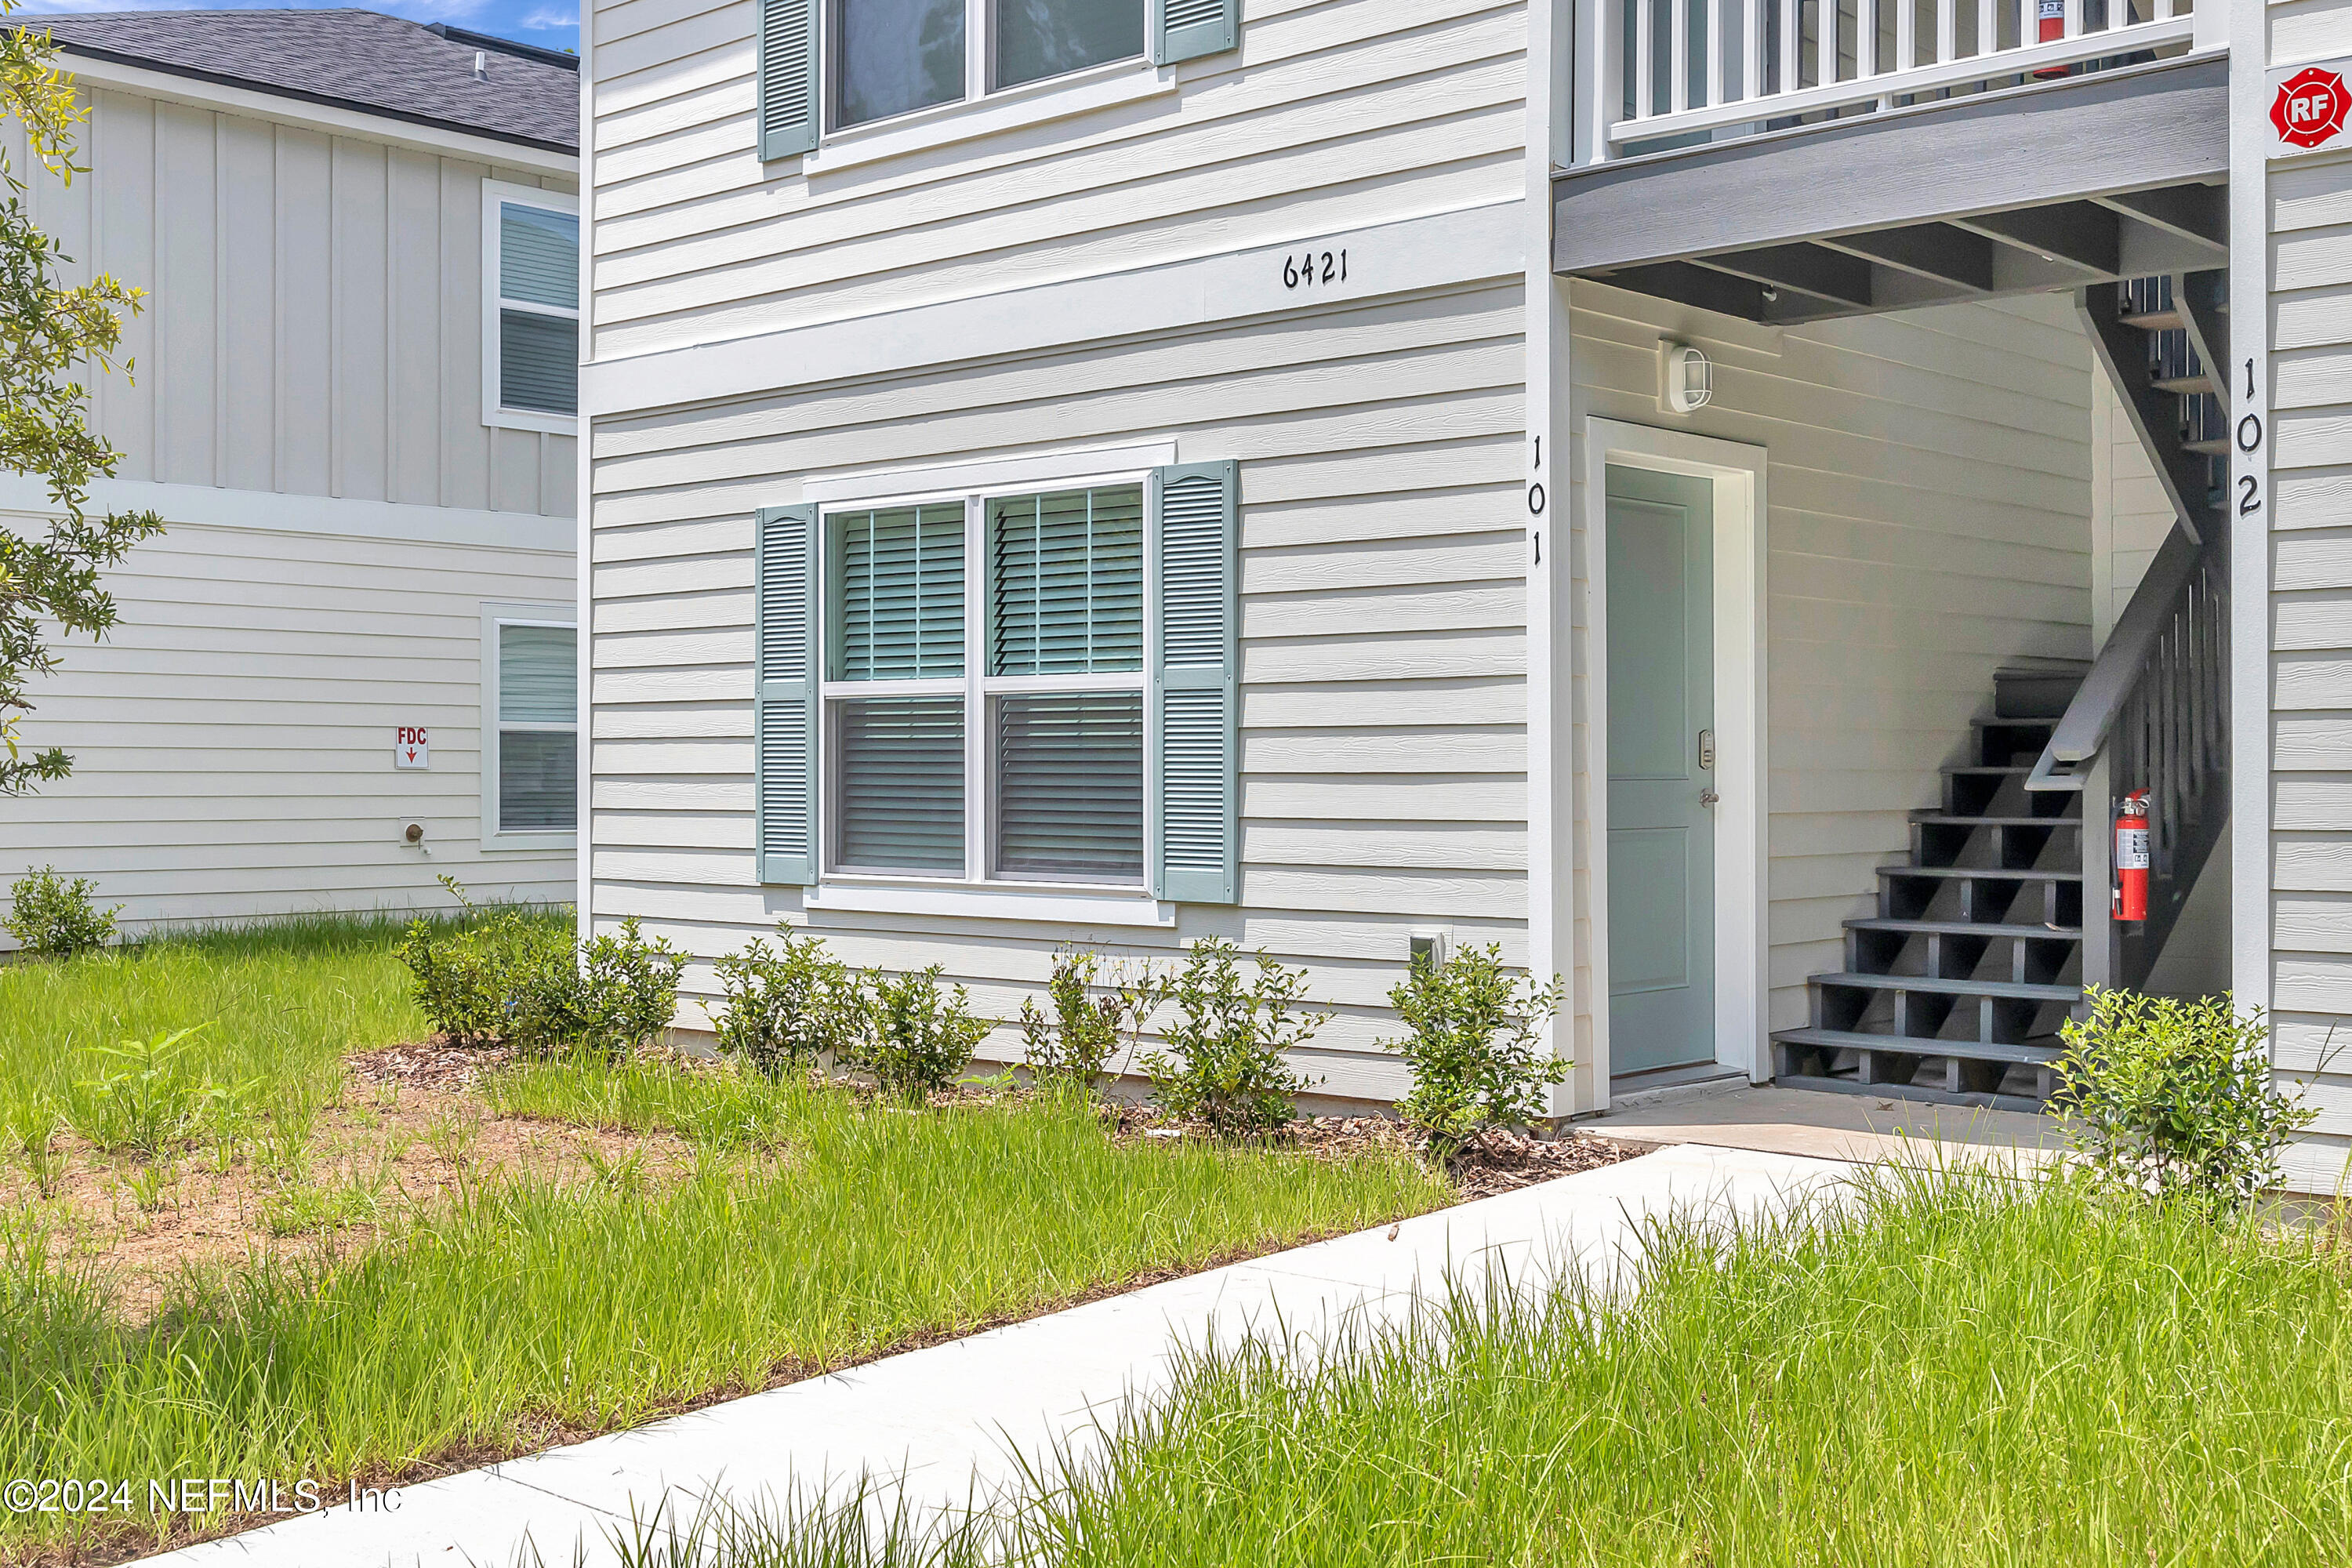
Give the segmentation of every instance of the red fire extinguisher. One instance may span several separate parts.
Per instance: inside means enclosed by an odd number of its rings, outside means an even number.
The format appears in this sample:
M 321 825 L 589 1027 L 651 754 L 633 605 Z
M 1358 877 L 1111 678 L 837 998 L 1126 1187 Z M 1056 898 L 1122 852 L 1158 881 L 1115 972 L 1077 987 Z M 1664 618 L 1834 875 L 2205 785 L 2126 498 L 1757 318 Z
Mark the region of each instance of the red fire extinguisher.
M 2147 790 L 2134 791 L 2125 797 L 2114 825 L 2115 839 L 2114 865 L 2116 879 L 2113 905 L 2115 918 L 2126 921 L 2143 921 L 2147 918 L 2150 837 Z
M 2037 9 L 2038 26 L 2037 42 L 2045 44 L 2061 40 L 2064 36 L 2065 0 L 2038 0 Z M 2062 66 L 2048 66 L 2032 73 L 2037 80 L 2064 77 L 2068 68 Z

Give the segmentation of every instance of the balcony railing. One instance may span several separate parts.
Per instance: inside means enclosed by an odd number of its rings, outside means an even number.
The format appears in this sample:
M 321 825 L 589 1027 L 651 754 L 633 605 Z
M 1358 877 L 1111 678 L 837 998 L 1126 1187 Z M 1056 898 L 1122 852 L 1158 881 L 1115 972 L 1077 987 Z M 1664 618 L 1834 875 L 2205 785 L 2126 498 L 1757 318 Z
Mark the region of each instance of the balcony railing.
M 1953 97 L 2179 52 L 2194 37 L 2190 0 L 1597 0 L 1601 36 L 1619 44 L 1597 51 L 1593 100 L 1603 106 L 1584 155 L 1597 159 Z

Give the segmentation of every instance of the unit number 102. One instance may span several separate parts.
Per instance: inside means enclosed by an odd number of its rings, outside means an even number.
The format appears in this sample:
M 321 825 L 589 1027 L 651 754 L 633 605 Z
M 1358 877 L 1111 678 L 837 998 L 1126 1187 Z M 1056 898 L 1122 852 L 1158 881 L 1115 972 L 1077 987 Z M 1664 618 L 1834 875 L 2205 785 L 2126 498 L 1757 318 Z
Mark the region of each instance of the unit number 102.
M 1295 289 L 1301 287 L 1346 281 L 1348 277 L 1348 250 L 1310 252 L 1285 256 L 1282 275 L 1286 289 Z

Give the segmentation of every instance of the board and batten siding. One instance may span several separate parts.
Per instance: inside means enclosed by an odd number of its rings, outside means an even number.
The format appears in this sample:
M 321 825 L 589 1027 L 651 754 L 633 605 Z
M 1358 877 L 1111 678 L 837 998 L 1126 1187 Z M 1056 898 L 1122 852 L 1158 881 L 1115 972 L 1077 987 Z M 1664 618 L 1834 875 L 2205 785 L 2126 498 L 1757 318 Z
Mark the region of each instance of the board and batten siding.
M 1045 981 L 1055 944 L 1084 940 L 1115 952 L 1173 955 L 1180 942 L 1213 933 L 1309 966 L 1314 997 L 1339 1012 L 1301 1061 L 1331 1096 L 1393 1098 L 1406 1088 L 1402 1064 L 1374 1048 L 1393 1029 L 1385 994 L 1403 974 L 1411 930 L 1437 923 L 1524 963 L 1527 910 L 1522 286 L 1507 281 L 855 384 L 808 389 L 596 423 L 593 447 L 593 908 L 599 927 L 633 913 L 689 949 L 688 1024 L 717 992 L 709 962 L 787 918 L 820 934 L 850 963 L 908 968 L 940 961 L 984 1015 L 1004 1020 Z M 801 889 L 759 886 L 752 855 L 752 510 L 798 500 L 805 477 L 1066 448 L 1173 439 L 1184 462 L 1238 458 L 1242 490 L 1242 904 L 1182 907 L 1175 930 L 1097 930 L 998 920 L 806 910 Z M 1001 1029 L 983 1054 L 1018 1055 L 1017 1036 Z
M 2352 1154 L 2352 1032 L 2342 1026 L 2352 1011 L 2352 532 L 2346 504 L 2352 492 L 2352 159 L 2319 155 L 2273 166 L 2269 178 L 2271 436 L 2271 833 L 2273 1047 L 2277 1067 L 2306 1089 L 2319 1117 L 2309 1138 L 2288 1152 L 2289 1179 L 2301 1191 L 2336 1191 Z
M 82 156 L 89 170 L 68 186 L 30 164 L 16 121 L 1 132 L 13 167 L 31 170 L 27 203 L 37 224 L 61 242 L 76 281 L 104 272 L 146 292 L 143 311 L 126 324 L 122 348 L 136 374 L 91 376 L 93 424 L 121 453 L 121 479 L 554 516 L 575 515 L 576 438 L 482 424 L 482 181 L 571 190 L 557 178 L 106 89 L 88 91 Z
M 1526 8 L 1516 0 L 1243 0 L 1240 47 L 1172 67 L 1173 88 L 1124 103 L 854 163 L 857 140 L 763 165 L 754 148 L 754 5 L 748 0 L 622 0 L 583 14 L 593 35 L 595 357 L 622 357 L 1303 237 L 1521 196 L 1525 179 Z M 1020 93 L 936 115 L 1000 109 Z
M 1990 712 L 1993 670 L 2011 659 L 2090 656 L 2090 355 L 2063 295 L 1916 310 L 1786 329 L 1756 327 L 1581 280 L 1572 285 L 1572 437 L 1595 416 L 1761 446 L 1767 449 L 1765 650 L 1768 668 L 1769 1027 L 1805 1022 L 1809 974 L 1843 968 L 1841 921 L 1874 910 L 1877 868 L 1908 852 L 1907 812 L 1939 803 L 1940 767 L 1962 759 L 1972 718 Z M 1662 335 L 1698 344 L 1715 363 L 1713 402 L 1687 417 L 1662 414 L 1657 400 L 1657 345 Z M 1580 638 L 1591 577 L 1585 531 L 1597 476 L 1579 474 L 1573 562 Z M 1577 827 L 1576 953 L 1591 952 L 1590 836 Z M 1588 1063 L 1596 977 L 1580 968 L 1575 977 L 1578 1057 Z M 1584 775 L 1576 793 L 1588 800 L 1600 784 Z
M 382 540 L 341 534 L 177 523 L 106 574 L 121 618 L 104 639 L 66 638 L 59 673 L 34 683 L 25 740 L 74 754 L 72 775 L 5 803 L 0 883 L 42 863 L 93 879 L 102 902 L 122 904 L 126 928 L 310 911 L 451 907 L 436 877 L 452 872 L 478 897 L 562 902 L 574 896 L 572 850 L 479 852 L 483 601 L 570 602 L 572 562 L 568 552 Z M 429 726 L 431 769 L 395 771 L 392 748 L 397 726 Z M 425 828 L 421 849 L 403 840 L 409 823 Z M 0 513 L 0 524 L 34 521 Z

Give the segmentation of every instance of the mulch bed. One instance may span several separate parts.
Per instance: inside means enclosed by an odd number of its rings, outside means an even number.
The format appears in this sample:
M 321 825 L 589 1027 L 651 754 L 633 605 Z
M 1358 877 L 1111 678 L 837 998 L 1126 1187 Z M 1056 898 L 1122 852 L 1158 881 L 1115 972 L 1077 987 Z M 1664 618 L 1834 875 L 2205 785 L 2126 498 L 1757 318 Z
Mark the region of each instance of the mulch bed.
M 1497 1129 L 1477 1136 L 1454 1161 L 1448 1173 L 1460 1202 L 1486 1197 L 1629 1160 L 1649 1152 L 1649 1145 L 1625 1142 L 1574 1130 L 1552 1139 Z M 1399 1121 L 1376 1115 L 1301 1117 L 1271 1140 L 1276 1146 L 1296 1147 L 1324 1157 L 1341 1159 L 1370 1152 L 1421 1153 L 1421 1142 Z M 1106 1105 L 1103 1112 L 1120 1139 L 1214 1138 L 1206 1126 L 1171 1122 L 1147 1105 L 1122 1101 Z
M 426 1042 L 394 1045 L 345 1058 L 347 1067 L 354 1080 L 367 1084 L 394 1083 L 413 1087 L 457 1091 L 468 1088 L 487 1070 L 503 1064 L 513 1058 L 512 1048 L 502 1045 L 472 1047 L 451 1044 L 442 1036 Z
M 1574 1130 L 1549 1138 L 1498 1129 L 1480 1135 L 1457 1155 L 1448 1173 L 1461 1202 L 1490 1196 L 1635 1158 L 1649 1148 Z M 462 1046 L 437 1036 L 425 1042 L 393 1046 L 347 1058 L 348 1068 L 356 1080 L 460 1092 L 514 1058 L 505 1046 Z M 1387 1116 L 1299 1117 L 1271 1142 L 1338 1160 L 1370 1152 L 1420 1153 L 1421 1144 L 1401 1122 Z M 1214 1138 L 1207 1126 L 1171 1121 L 1149 1105 L 1118 1099 L 1103 1104 L 1102 1114 L 1121 1140 Z M 943 1107 L 995 1100 L 1003 1090 L 966 1084 L 929 1097 L 932 1104 Z M 713 1067 L 707 1058 L 668 1050 L 654 1053 L 688 1068 Z M 867 1087 L 842 1078 L 833 1087 L 857 1093 Z

